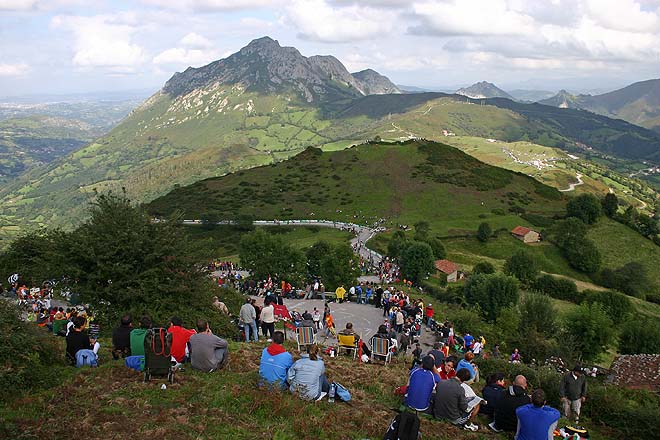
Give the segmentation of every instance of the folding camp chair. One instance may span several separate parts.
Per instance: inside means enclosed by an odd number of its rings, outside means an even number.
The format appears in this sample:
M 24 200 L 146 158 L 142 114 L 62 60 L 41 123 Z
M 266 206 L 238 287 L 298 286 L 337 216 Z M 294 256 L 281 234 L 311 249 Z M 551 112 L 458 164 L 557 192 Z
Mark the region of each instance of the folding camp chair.
M 372 351 L 372 360 L 375 359 L 384 360 L 385 364 L 391 361 L 392 355 L 392 341 L 388 338 L 382 338 L 374 337 L 371 339 Z
M 353 359 L 355 359 L 357 355 L 357 350 L 355 338 L 355 335 L 344 335 L 340 333 L 338 335 L 338 355 L 343 348 L 347 353 L 353 352 Z
M 301 347 L 308 347 L 316 342 L 314 328 L 312 327 L 297 327 L 296 330 L 296 341 L 298 346 L 298 350 L 301 351 Z

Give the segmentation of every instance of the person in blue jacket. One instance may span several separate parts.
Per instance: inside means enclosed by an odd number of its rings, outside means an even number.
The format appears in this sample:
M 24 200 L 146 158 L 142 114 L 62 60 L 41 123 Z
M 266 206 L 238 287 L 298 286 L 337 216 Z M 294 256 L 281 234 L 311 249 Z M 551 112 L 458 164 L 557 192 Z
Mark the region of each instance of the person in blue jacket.
M 296 361 L 287 372 L 287 380 L 291 392 L 306 400 L 319 400 L 325 396 L 329 391 L 330 385 L 325 375 L 325 368 L 323 360 L 319 357 L 319 346 L 314 344 L 309 347 L 307 354 L 303 353 L 302 358 Z
M 553 433 L 556 428 L 560 415 L 558 410 L 545 405 L 546 401 L 546 397 L 543 389 L 538 389 L 533 392 L 531 397 L 532 403 L 521 406 L 516 409 L 516 415 L 518 420 L 517 429 L 515 440 L 553 440 Z
M 271 344 L 263 350 L 259 369 L 260 383 L 274 386 L 278 386 L 283 389 L 287 389 L 287 374 L 289 369 L 293 364 L 293 360 L 292 355 L 285 350 L 283 346 L 284 338 L 283 332 L 279 331 L 275 331 L 273 335 L 273 340 Z
M 456 367 L 456 371 L 461 370 L 459 369 L 463 368 L 467 369 L 470 373 L 470 379 L 466 383 L 470 384 L 479 381 L 479 371 L 477 366 L 472 363 L 475 357 L 474 353 L 468 351 L 465 353 L 464 358 L 460 361 Z

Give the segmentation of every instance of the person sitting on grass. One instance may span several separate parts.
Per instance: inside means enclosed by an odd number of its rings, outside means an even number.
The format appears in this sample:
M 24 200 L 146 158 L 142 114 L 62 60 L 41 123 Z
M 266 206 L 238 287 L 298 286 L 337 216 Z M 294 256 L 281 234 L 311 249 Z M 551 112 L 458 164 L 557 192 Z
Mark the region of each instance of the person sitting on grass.
M 146 335 L 148 331 L 152 326 L 152 322 L 150 316 L 145 315 L 140 318 L 140 328 L 133 329 L 130 333 L 130 347 L 131 355 L 136 356 L 145 356 L 144 342 Z
M 497 432 L 502 431 L 515 432 L 517 428 L 517 422 L 516 409 L 531 402 L 530 397 L 526 394 L 527 382 L 526 378 L 522 375 L 516 376 L 512 385 L 506 390 L 502 394 L 498 402 L 494 412 L 494 422 L 488 425 Z
M 193 329 L 184 329 L 182 319 L 174 315 L 170 321 L 170 326 L 167 332 L 172 334 L 171 355 L 177 362 L 177 366 L 186 362 L 190 358 L 186 352 L 188 342 L 191 336 L 197 332 Z
M 84 329 L 87 320 L 81 316 L 76 316 L 73 320 L 74 326 L 73 328 L 66 337 L 66 355 L 68 362 L 72 365 L 76 365 L 76 353 L 80 350 L 86 349 L 87 350 L 92 350 L 97 356 L 100 345 L 95 339 L 90 339 L 88 333 Z
M 486 385 L 482 391 L 482 395 L 486 402 L 487 403 L 481 405 L 480 409 L 480 413 L 492 418 L 494 416 L 494 412 L 498 402 L 505 390 L 504 383 L 505 374 L 501 372 L 497 372 L 489 375 L 486 379 Z
M 478 408 L 475 412 L 476 407 L 474 407 L 472 412 L 468 412 L 468 402 L 462 383 L 470 379 L 470 372 L 466 369 L 460 369 L 457 373 L 455 377 L 449 380 L 442 381 L 437 385 L 435 398 L 433 406 L 433 414 L 438 419 L 446 420 L 455 425 L 464 427 L 464 429 L 474 431 L 478 430 L 478 426 L 470 422 L 477 416 Z
M 207 321 L 201 318 L 197 322 L 197 333 L 191 335 L 189 339 L 190 347 L 191 368 L 206 372 L 212 372 L 225 366 L 228 361 L 228 345 L 227 341 L 213 334 Z
M 291 393 L 296 394 L 301 398 L 305 400 L 320 400 L 329 392 L 330 385 L 325 375 L 325 366 L 323 361 L 319 355 L 319 346 L 313 343 L 309 348 L 307 353 L 302 353 L 302 358 L 293 363 L 287 373 L 287 380 Z
M 536 389 L 532 394 L 531 399 L 532 403 L 518 407 L 516 411 L 518 422 L 515 440 L 540 440 L 553 439 L 553 433 L 557 425 L 560 415 L 558 410 L 548 406 L 545 406 L 546 400 L 545 392 L 541 389 Z
M 440 382 L 440 377 L 433 371 L 435 370 L 433 356 L 427 355 L 422 358 L 421 367 L 416 368 L 410 373 L 406 396 L 404 404 L 408 407 L 418 411 L 424 412 L 430 407 L 431 397 L 434 390 L 435 390 L 436 384 Z
M 112 356 L 116 361 L 120 356 L 124 358 L 131 355 L 130 339 L 130 335 L 133 329 L 132 324 L 132 318 L 129 313 L 121 318 L 120 325 L 113 330 L 112 339 L 113 348 L 112 351 Z
M 260 384 L 266 384 L 279 387 L 283 389 L 287 389 L 287 375 L 288 371 L 293 364 L 293 359 L 291 354 L 287 352 L 283 346 L 284 338 L 284 333 L 281 331 L 275 331 L 273 337 L 273 342 L 263 350 L 261 358 L 259 370 L 260 380 Z
M 479 373 L 478 366 L 474 365 L 473 362 L 475 355 L 471 352 L 466 352 L 463 359 L 460 361 L 456 367 L 457 370 L 464 368 L 469 371 L 471 376 L 467 382 L 470 384 L 479 381 Z
M 442 380 L 447 380 L 451 379 L 456 376 L 456 371 L 455 367 L 458 363 L 457 357 L 452 355 L 446 358 L 443 364 L 439 370 L 439 374 Z

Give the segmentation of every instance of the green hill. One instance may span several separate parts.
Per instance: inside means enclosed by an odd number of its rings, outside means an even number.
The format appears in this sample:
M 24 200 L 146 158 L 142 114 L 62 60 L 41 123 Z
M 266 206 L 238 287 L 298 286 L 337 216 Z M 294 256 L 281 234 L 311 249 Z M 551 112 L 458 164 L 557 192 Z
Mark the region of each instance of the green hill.
M 587 147 L 624 155 L 651 158 L 657 154 L 660 136 L 636 126 L 578 110 L 567 111 L 547 106 L 522 104 L 505 99 L 472 100 L 463 96 L 438 93 L 363 95 L 398 91 L 387 79 L 373 72 L 350 74 L 334 57 L 304 57 L 294 48 L 280 47 L 276 41 L 264 38 L 256 40 L 234 55 L 199 69 L 189 69 L 172 77 L 165 87 L 146 101 L 107 135 L 53 163 L 36 169 L 0 190 L 0 199 L 4 208 L 0 218 L 0 238 L 11 236 L 18 229 L 46 224 L 69 227 L 80 220 L 88 201 L 96 191 L 123 190 L 135 201 L 151 201 L 177 187 L 240 170 L 281 161 L 313 146 L 328 150 L 339 150 L 368 139 L 398 140 L 416 138 L 443 139 L 443 130 L 460 135 L 514 141 L 528 141 L 543 145 L 571 149 Z

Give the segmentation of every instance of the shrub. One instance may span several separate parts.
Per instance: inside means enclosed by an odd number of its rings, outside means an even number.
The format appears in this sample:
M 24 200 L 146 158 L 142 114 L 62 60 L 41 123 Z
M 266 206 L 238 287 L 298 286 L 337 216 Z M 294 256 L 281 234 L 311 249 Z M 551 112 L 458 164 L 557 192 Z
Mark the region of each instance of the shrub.
M 568 217 L 573 217 L 581 219 L 586 224 L 592 224 L 597 221 L 602 212 L 601 203 L 597 197 L 591 194 L 583 194 L 570 199 L 566 207 Z
M 508 258 L 504 266 L 504 272 L 508 275 L 514 276 L 524 284 L 530 284 L 538 276 L 539 272 L 538 263 L 531 255 L 524 251 L 520 251 Z
M 62 340 L 55 337 L 43 329 L 31 323 L 23 322 L 20 318 L 20 312 L 14 305 L 0 298 L 0 347 L 0 387 L 10 393 L 14 390 L 44 387 L 56 384 L 61 378 L 53 373 L 53 367 L 59 364 L 64 366 L 64 348 L 57 343 Z
M 550 337 L 555 334 L 557 325 L 556 318 L 557 313 L 549 297 L 543 294 L 535 293 L 527 293 L 519 305 L 521 317 L 520 332 L 524 335 L 531 331 Z
M 532 290 L 546 294 L 554 298 L 579 304 L 584 300 L 584 294 L 579 292 L 574 281 L 555 277 L 546 274 L 538 277 L 532 284 Z
M 491 237 L 493 233 L 491 226 L 486 222 L 482 222 L 479 226 L 478 228 L 477 235 L 478 240 L 482 242 L 487 242 Z
M 660 353 L 660 325 L 655 319 L 649 318 L 641 318 L 643 319 L 626 320 L 623 325 L 619 340 L 619 351 L 623 354 L 655 354 Z
M 485 262 L 480 262 L 476 264 L 473 268 L 473 274 L 491 274 L 495 273 L 496 270 L 494 266 L 489 262 L 483 261 Z
M 625 321 L 629 315 L 633 314 L 634 307 L 629 298 L 620 293 L 612 291 L 597 291 L 590 290 L 582 292 L 584 295 L 587 302 L 592 303 L 596 302 L 601 304 L 610 318 L 616 323 Z
M 614 330 L 613 323 L 600 303 L 595 303 L 589 304 L 585 302 L 578 308 L 567 313 L 566 318 L 565 327 L 567 334 L 571 336 L 575 342 L 575 347 L 581 358 L 588 361 L 593 361 L 603 352 L 607 349 L 613 338 L 614 334 Z
M 516 279 L 502 274 L 496 274 L 486 275 L 481 274 L 471 276 L 465 284 L 465 297 L 469 304 L 478 304 L 481 309 L 483 316 L 490 322 L 495 322 L 501 309 L 518 303 L 518 284 Z

